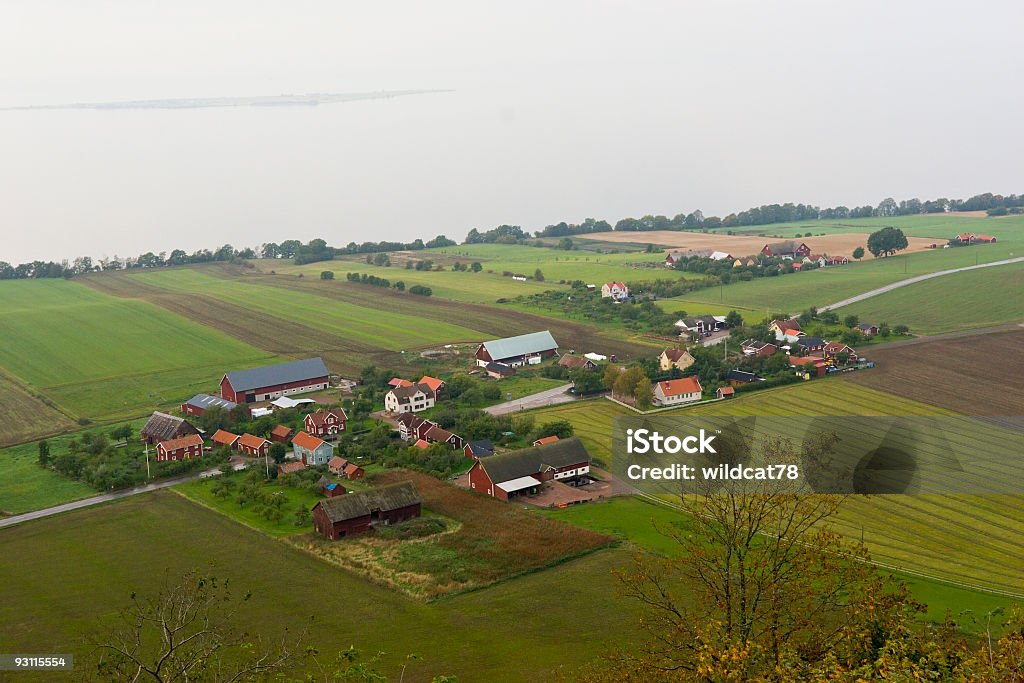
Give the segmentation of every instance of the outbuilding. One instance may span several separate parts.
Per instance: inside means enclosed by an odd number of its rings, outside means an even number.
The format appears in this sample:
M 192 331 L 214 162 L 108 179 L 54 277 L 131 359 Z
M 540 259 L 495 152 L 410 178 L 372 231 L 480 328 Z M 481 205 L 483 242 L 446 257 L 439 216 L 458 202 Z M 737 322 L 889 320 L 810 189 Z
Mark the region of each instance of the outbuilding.
M 421 516 L 422 500 L 413 482 L 403 482 L 387 486 L 321 500 L 313 508 L 313 521 L 315 530 L 326 538 L 334 540 L 351 535 L 368 532 L 376 525 L 391 525 Z

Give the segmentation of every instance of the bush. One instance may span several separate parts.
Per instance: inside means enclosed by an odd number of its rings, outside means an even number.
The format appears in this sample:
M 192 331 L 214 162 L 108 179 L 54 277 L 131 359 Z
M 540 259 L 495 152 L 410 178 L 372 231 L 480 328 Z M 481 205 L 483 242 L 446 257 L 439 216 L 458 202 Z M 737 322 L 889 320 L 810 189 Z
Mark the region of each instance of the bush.
M 320 276 L 320 280 L 334 280 L 334 271 L 321 271 Z
M 432 289 L 429 287 L 421 285 L 414 285 L 408 288 L 409 293 L 416 295 L 424 296 L 428 297 L 432 295 Z

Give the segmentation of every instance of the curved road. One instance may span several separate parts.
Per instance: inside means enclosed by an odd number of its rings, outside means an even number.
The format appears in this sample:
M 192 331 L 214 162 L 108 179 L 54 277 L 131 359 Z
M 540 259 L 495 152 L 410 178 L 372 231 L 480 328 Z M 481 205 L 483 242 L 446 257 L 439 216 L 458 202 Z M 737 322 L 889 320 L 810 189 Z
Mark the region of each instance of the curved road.
M 937 277 L 973 270 L 978 269 L 1024 262 L 1024 257 L 1016 257 L 1008 259 L 970 266 L 934 272 L 899 281 L 840 301 L 823 307 L 819 307 L 818 311 L 829 311 L 879 295 L 893 290 L 902 287 Z

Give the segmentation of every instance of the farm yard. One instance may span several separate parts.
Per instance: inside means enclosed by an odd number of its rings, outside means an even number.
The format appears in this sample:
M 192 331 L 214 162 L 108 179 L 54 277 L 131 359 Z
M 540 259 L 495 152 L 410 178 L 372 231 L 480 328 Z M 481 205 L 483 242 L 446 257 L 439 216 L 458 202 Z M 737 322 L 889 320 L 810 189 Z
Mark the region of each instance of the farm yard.
M 880 321 L 898 321 L 909 326 L 916 334 L 931 335 L 966 329 L 979 328 L 1024 321 L 1024 262 L 952 274 L 913 284 L 837 309 L 841 315 L 856 314 L 861 320 Z
M 616 600 L 613 569 L 629 561 L 628 553 L 613 548 L 564 563 L 554 571 L 535 572 L 512 581 L 427 604 L 373 584 L 167 491 L 154 493 L 3 530 L 4 552 L 0 559 L 0 651 L 73 651 L 80 663 L 88 649 L 87 638 L 116 616 L 116 609 L 128 605 L 130 593 L 153 596 L 167 577 L 175 578 L 192 567 L 230 580 L 240 593 L 253 594 L 236 617 L 238 628 L 273 638 L 278 624 L 299 632 L 309 623 L 307 642 L 331 656 L 353 645 L 368 656 L 382 651 L 381 670 L 396 677 L 406 664 L 405 680 L 426 680 L 444 673 L 466 680 L 501 680 L 511 668 L 531 680 L 554 680 L 556 670 L 571 671 L 605 653 L 613 633 L 618 646 L 639 639 L 634 605 Z M 24 674 L 24 681 L 54 681 L 52 674 Z M 74 586 L 67 585 L 67 567 L 76 567 Z M 58 597 L 53 591 L 55 584 L 64 586 Z
M 850 499 L 836 523 L 836 530 L 853 538 L 864 538 L 876 559 L 933 575 L 987 587 L 1024 593 L 1024 577 L 1015 568 L 1024 562 L 1024 498 L 1017 496 L 916 495 L 856 497 Z M 834 379 L 760 391 L 722 403 L 680 409 L 677 414 L 738 416 L 835 415 L 909 415 L 932 416 L 953 415 L 952 411 L 877 391 L 844 380 Z M 542 409 L 534 413 L 539 421 L 558 418 L 569 420 L 593 456 L 607 464 L 611 455 L 611 419 L 630 413 L 610 401 L 597 400 Z M 1016 476 L 1015 464 L 1006 462 L 1007 476 Z M 900 518 L 899 526 L 891 522 Z
M 19 378 L 69 414 L 96 420 L 139 415 L 149 406 L 166 405 L 195 392 L 225 370 L 266 361 L 272 356 L 215 330 L 142 301 L 110 297 L 76 283 L 59 280 L 8 281 L 0 284 L 0 334 L 6 342 L 0 346 L 0 368 Z
M 1020 379 L 1024 374 L 1024 330 L 948 339 L 923 340 L 919 343 L 887 346 L 871 350 L 871 357 L 884 369 L 884 373 L 867 372 L 850 374 L 847 380 L 856 384 L 969 415 L 988 416 L 1018 416 L 1024 414 L 1024 394 L 1021 390 Z M 952 315 L 958 307 L 949 307 Z M 983 382 L 976 381 L 981 377 L 985 378 Z

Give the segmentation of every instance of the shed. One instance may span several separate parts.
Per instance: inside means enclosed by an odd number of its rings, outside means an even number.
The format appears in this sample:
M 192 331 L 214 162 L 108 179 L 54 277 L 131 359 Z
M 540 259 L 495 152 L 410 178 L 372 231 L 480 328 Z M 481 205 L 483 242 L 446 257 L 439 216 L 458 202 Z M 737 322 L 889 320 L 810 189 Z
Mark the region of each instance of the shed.
M 331 497 L 320 501 L 313 507 L 313 520 L 316 531 L 325 537 L 333 540 L 350 535 L 369 531 L 377 524 L 390 525 L 421 516 L 422 499 L 412 481 L 395 484 L 342 496 Z

